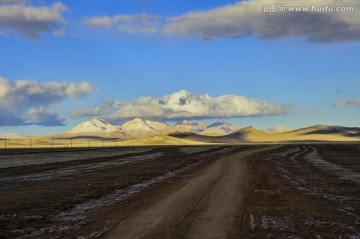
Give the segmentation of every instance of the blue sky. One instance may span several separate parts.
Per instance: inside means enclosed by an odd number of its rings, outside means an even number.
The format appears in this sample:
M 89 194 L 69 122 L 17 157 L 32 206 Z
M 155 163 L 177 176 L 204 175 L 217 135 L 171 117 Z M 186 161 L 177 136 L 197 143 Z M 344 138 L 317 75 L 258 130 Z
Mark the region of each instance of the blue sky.
M 62 1 L 56 10 L 48 12 L 56 16 L 38 22 L 22 17 L 22 11 L 6 15 L 4 11 L 16 5 L 20 9 L 51 9 L 57 2 L 49 1 L 8 1 L 0 2 L 0 49 L 0 76 L 3 82 L 3 95 L 0 88 L 0 112 L 0 133 L 16 131 L 28 135 L 49 134 L 65 131 L 80 122 L 96 117 L 104 118 L 114 122 L 120 122 L 135 117 L 155 118 L 170 122 L 187 118 L 209 122 L 224 119 L 241 127 L 251 125 L 261 128 L 267 128 L 282 124 L 297 128 L 318 124 L 328 124 L 360 127 L 360 56 L 359 35 L 360 23 L 349 16 L 353 13 L 317 13 L 311 15 L 316 21 L 300 15 L 297 25 L 287 24 L 293 17 L 292 13 L 267 18 L 266 13 L 253 13 L 250 5 L 241 6 L 237 1 L 202 0 L 194 2 L 177 0 L 157 1 L 148 0 L 128 1 Z M 181 108 L 171 103 L 175 93 L 184 90 L 192 93 L 186 96 L 187 108 Z M 330 17 L 350 26 L 346 32 L 330 24 Z M 121 104 L 113 108 L 104 103 L 104 99 Z M 11 23 L 17 16 L 22 22 L 21 28 Z M 156 110 L 156 115 L 138 109 L 142 107 Z M 18 80 L 27 80 L 27 85 L 19 89 Z M 261 6 L 261 0 L 254 0 L 247 3 Z M 157 100 L 170 100 L 164 105 L 156 105 Z M 61 82 L 56 88 L 50 87 L 49 82 Z M 239 19 L 231 14 L 230 9 L 238 11 Z M 222 100 L 223 95 L 233 95 L 232 99 Z M 95 108 L 103 109 L 97 113 L 87 113 Z M 151 101 L 138 100 L 146 96 L 152 97 Z M 201 110 L 199 105 L 204 105 L 208 110 Z M 265 23 L 253 25 L 256 20 Z M 272 27 L 276 33 L 269 33 Z M 207 94 L 212 98 L 201 97 Z M 241 109 L 233 111 L 238 105 Z

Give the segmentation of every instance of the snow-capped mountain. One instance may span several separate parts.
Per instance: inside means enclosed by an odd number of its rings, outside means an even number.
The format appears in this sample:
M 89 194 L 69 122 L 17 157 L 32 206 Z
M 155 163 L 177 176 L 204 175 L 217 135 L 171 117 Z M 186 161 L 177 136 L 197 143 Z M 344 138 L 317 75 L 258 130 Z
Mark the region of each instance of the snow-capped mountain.
M 146 123 L 150 126 L 155 130 L 164 130 L 168 129 L 169 126 L 165 123 L 157 121 L 146 120 Z
M 167 124 L 161 122 L 148 120 L 145 120 L 141 118 L 135 118 L 135 119 L 128 121 L 121 125 L 120 124 L 120 128 L 126 131 L 139 130 L 149 131 L 160 130 L 166 129 L 168 126 Z
M 206 135 L 224 135 L 232 133 L 240 129 L 240 128 L 229 123 L 224 121 L 218 121 L 220 122 L 216 122 L 208 126 L 205 130 L 201 132 L 201 134 Z
M 283 133 L 293 131 L 294 129 L 285 125 L 279 125 L 273 128 L 270 128 L 264 131 L 267 131 L 265 132 L 276 133 Z
M 187 120 L 183 120 L 182 122 L 177 123 L 174 127 L 176 131 L 187 132 L 193 132 L 197 133 L 201 132 L 207 128 L 207 125 L 203 123 L 193 123 Z
M 147 120 L 140 118 L 136 118 L 128 121 L 120 125 L 113 125 L 101 119 L 95 119 L 88 121 L 82 123 L 67 131 L 66 133 L 75 134 L 103 133 L 121 135 L 126 138 L 130 137 L 134 138 L 138 137 L 142 137 L 158 135 L 166 135 L 170 133 L 177 132 L 188 132 L 201 133 L 205 132 L 211 134 L 224 135 L 235 131 L 239 129 L 237 127 L 225 122 L 218 122 L 213 124 L 208 127 L 205 123 L 193 123 L 187 120 L 182 120 L 184 121 L 178 123 L 173 126 L 170 126 L 167 124 L 159 121 Z
M 67 131 L 66 133 L 70 133 L 74 134 L 79 133 L 87 133 L 106 132 L 114 132 L 119 131 L 119 128 L 101 119 L 99 119 L 95 118 L 95 119 L 88 121 L 82 123 Z

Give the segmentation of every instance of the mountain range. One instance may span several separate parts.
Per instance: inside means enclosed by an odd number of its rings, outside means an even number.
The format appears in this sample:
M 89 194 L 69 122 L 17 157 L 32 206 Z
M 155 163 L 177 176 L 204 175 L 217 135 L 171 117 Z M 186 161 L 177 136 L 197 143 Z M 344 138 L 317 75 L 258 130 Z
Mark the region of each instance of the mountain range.
M 172 133 L 170 136 L 193 141 L 212 143 L 229 143 L 233 144 L 242 143 L 275 143 L 314 142 L 360 142 L 360 128 L 352 127 L 331 126 L 323 125 L 316 125 L 305 128 L 284 132 L 270 132 L 250 127 L 243 128 L 226 135 L 214 137 L 192 133 Z
M 64 134 L 68 137 L 87 137 L 96 136 L 128 139 L 135 138 L 142 138 L 152 136 L 161 136 L 168 135 L 172 137 L 201 142 L 222 143 L 257 142 L 286 142 L 309 141 L 360 141 L 360 128 L 352 127 L 331 126 L 323 125 L 317 125 L 295 130 L 285 125 L 280 125 L 276 127 L 265 130 L 258 129 L 253 127 L 240 128 L 227 122 L 223 121 L 216 122 L 209 125 L 202 123 L 193 123 L 187 120 L 184 120 L 172 126 L 163 122 L 136 118 L 119 125 L 113 125 L 101 119 L 95 119 L 82 123 L 71 129 Z
M 54 139 L 83 139 L 85 143 L 94 140 L 96 141 L 103 140 L 107 141 L 123 139 L 125 146 L 128 141 L 135 141 L 128 144 L 136 143 L 141 137 L 141 141 L 155 143 L 168 144 L 166 143 L 189 144 L 218 143 L 244 143 L 305 142 L 323 142 L 327 141 L 356 142 L 360 142 L 360 128 L 354 127 L 331 126 L 325 125 L 316 125 L 295 130 L 285 125 L 280 125 L 276 127 L 265 130 L 258 129 L 253 127 L 240 128 L 227 122 L 223 121 L 216 122 L 209 125 L 202 123 L 193 123 L 187 120 L 184 120 L 174 125 L 169 125 L 164 122 L 136 118 L 128 121 L 120 125 L 114 125 L 104 120 L 95 118 L 89 121 L 84 122 L 65 132 L 60 134 L 35 137 L 39 140 L 48 141 Z M 0 139 L 26 139 L 26 136 L 15 133 L 10 133 L 6 134 L 0 134 Z
M 65 134 L 81 135 L 100 134 L 109 136 L 112 135 L 120 135 L 124 138 L 134 138 L 158 135 L 165 135 L 176 132 L 191 132 L 200 134 L 221 136 L 228 134 L 240 129 L 232 124 L 225 122 L 217 122 L 210 125 L 209 126 L 204 123 L 193 123 L 187 120 L 183 120 L 183 121 L 171 126 L 166 123 L 158 121 L 148 120 L 140 118 L 136 118 L 119 125 L 113 125 L 101 119 L 96 118 L 89 121 L 84 122 L 65 132 Z

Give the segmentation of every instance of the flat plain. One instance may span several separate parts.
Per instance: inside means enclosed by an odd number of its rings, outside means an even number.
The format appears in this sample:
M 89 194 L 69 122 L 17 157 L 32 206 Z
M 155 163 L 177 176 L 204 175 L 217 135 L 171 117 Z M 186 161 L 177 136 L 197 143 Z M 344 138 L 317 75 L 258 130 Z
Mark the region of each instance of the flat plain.
M 118 147 L 40 149 L 8 149 L 0 151 L 0 238 L 360 238 L 360 145 L 355 143 L 308 143 L 299 144 L 217 145 L 184 146 Z

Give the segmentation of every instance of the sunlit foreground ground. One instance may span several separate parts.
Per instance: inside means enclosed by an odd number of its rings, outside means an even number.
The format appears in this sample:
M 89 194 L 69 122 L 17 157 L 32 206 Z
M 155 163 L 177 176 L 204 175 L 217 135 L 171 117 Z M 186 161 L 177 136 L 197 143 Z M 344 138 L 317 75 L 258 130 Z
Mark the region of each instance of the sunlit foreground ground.
M 0 140 L 0 148 L 4 149 L 17 148 L 47 148 L 86 147 L 107 147 L 130 146 L 146 146 L 169 145 L 206 145 L 210 143 L 201 142 L 190 140 L 177 138 L 169 136 L 153 136 L 149 137 L 134 139 L 130 139 L 126 140 L 122 139 L 98 139 L 100 138 L 92 139 L 81 138 L 79 139 L 63 139 L 41 138 L 30 138 L 22 139 Z

